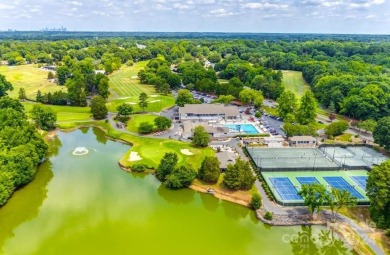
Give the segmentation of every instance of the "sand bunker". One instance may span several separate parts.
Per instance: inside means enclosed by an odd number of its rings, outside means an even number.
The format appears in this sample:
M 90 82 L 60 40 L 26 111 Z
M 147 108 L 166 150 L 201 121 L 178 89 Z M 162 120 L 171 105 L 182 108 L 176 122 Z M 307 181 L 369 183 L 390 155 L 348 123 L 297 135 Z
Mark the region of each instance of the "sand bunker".
M 126 102 L 126 104 L 135 105 L 137 103 L 133 102 Z
M 162 100 L 153 100 L 151 101 L 150 102 L 150 103 L 159 102 Z
M 138 152 L 131 152 L 129 156 L 128 161 L 130 161 L 130 162 L 142 160 L 143 159 L 139 156 Z
M 119 97 L 121 98 L 117 98 L 120 99 L 127 99 L 131 97 Z
M 131 79 L 138 79 L 138 76 L 132 76 Z
M 157 97 L 158 97 L 158 95 L 150 95 L 150 97 L 154 97 L 152 98 Z
M 181 149 L 180 152 L 185 155 L 188 155 L 189 156 L 194 154 L 187 149 Z

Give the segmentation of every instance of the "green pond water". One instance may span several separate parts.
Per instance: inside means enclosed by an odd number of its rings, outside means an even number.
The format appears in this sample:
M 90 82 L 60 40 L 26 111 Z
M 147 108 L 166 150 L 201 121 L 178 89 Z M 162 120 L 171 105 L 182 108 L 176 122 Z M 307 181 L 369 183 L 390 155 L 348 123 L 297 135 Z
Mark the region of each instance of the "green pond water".
M 68 133 L 59 133 L 58 138 L 51 142 L 51 154 L 46 162 L 41 165 L 34 181 L 16 193 L 4 207 L 0 209 L 0 254 L 197 254 L 325 254 L 350 253 L 343 243 L 325 227 L 271 227 L 263 224 L 256 219 L 253 212 L 244 207 L 216 199 L 210 195 L 198 193 L 188 189 L 173 191 L 167 190 L 151 175 L 139 175 L 123 172 L 116 163 L 130 147 L 106 139 L 98 129 L 83 129 Z M 84 147 L 88 149 L 88 154 L 81 156 L 72 155 L 76 147 Z

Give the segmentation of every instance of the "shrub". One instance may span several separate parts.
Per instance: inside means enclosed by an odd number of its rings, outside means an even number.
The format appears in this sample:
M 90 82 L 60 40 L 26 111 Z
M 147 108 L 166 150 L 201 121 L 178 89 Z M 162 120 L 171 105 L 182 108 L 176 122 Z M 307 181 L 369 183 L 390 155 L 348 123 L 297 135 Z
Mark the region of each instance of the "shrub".
M 258 110 L 255 114 L 256 119 L 257 118 L 260 118 L 261 116 L 261 114 Z
M 138 128 L 139 133 L 146 134 L 148 134 L 152 132 L 153 130 L 153 124 L 152 124 L 148 122 L 144 122 L 140 123 L 140 124 Z
M 388 237 L 390 237 L 390 229 L 388 229 L 385 231 L 385 235 Z
M 325 128 L 325 134 L 329 136 L 328 137 L 340 135 L 349 128 L 349 126 L 348 122 L 344 121 L 340 121 L 332 123 L 326 127 Z
M 264 216 L 264 219 L 271 221 L 273 218 L 273 214 L 271 212 L 267 211 Z
M 255 192 L 252 196 L 250 204 L 249 204 L 252 209 L 255 210 L 259 209 L 260 208 L 262 204 L 260 195 L 256 193 Z
M 134 172 L 144 172 L 147 168 L 147 166 L 143 164 L 133 164 L 135 165 L 131 166 L 131 170 Z

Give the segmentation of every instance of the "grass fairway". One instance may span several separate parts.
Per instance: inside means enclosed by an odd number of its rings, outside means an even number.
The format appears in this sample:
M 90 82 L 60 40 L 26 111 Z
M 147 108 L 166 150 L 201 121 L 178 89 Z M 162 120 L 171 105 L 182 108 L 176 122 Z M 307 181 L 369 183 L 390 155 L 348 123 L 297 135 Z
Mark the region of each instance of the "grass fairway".
M 310 87 L 303 78 L 302 76 L 302 72 L 295 71 L 283 70 L 283 85 L 284 83 L 286 89 L 292 91 L 299 99 L 306 91 L 310 90 Z
M 90 124 L 99 126 L 106 130 L 109 137 L 129 142 L 133 144 L 131 148 L 119 161 L 121 165 L 128 167 L 134 164 L 142 163 L 153 169 L 157 168 L 161 159 L 166 152 L 174 152 L 178 155 L 179 163 L 189 163 L 197 170 L 198 170 L 205 156 L 212 156 L 216 153 L 209 147 L 205 148 L 197 148 L 188 143 L 169 139 L 149 138 L 148 137 L 136 136 L 118 131 L 114 130 L 109 123 L 102 121 L 95 121 L 93 122 L 87 122 L 75 123 L 79 125 L 86 125 Z M 138 161 L 129 161 L 130 152 L 137 152 L 142 159 Z M 181 149 L 187 149 L 194 154 L 190 156 L 185 155 L 180 152 Z
M 57 123 L 68 122 L 87 121 L 91 119 L 90 107 L 82 107 L 62 106 L 48 105 L 48 107 L 52 108 L 57 114 Z M 21 104 L 23 104 L 26 110 L 26 112 L 29 112 L 32 108 L 35 103 L 28 102 L 24 102 Z
M 154 115 L 142 114 L 137 114 L 135 115 L 131 115 L 131 119 L 128 121 L 127 126 L 127 130 L 131 132 L 138 133 L 138 128 L 141 122 L 148 122 L 154 124 L 154 119 L 158 116 Z
M 153 112 L 159 112 L 164 109 L 168 108 L 174 105 L 175 101 L 172 95 L 166 96 L 156 93 L 153 85 L 147 85 L 141 84 L 137 76 L 138 72 L 143 69 L 146 65 L 148 61 L 137 62 L 134 66 L 122 66 L 120 70 L 116 71 L 109 76 L 110 82 L 109 80 L 110 87 L 113 92 L 107 105 L 110 112 L 117 112 L 116 107 L 123 103 L 127 103 L 132 104 L 135 112 L 138 112 L 142 110 L 138 105 L 139 100 L 138 99 L 139 95 L 143 92 L 149 96 L 148 101 L 148 106 L 144 111 Z
M 148 102 L 148 107 L 145 108 L 145 111 L 150 112 L 159 112 L 165 109 L 172 107 L 175 103 L 175 99 L 171 96 L 166 96 L 155 94 L 151 95 L 149 95 Z M 138 96 L 135 96 L 131 97 L 127 97 L 127 98 L 111 100 L 106 104 L 109 111 L 112 112 L 117 112 L 117 107 L 122 104 L 125 103 L 131 104 L 133 106 L 133 110 L 134 112 L 138 112 L 142 111 L 138 104 L 139 103 Z
M 0 66 L 0 74 L 4 75 L 9 82 L 14 86 L 14 90 L 8 92 L 9 96 L 13 98 L 17 98 L 19 89 L 23 87 L 26 91 L 27 98 L 35 100 L 37 91 L 39 90 L 43 93 L 54 92 L 60 90 L 66 90 L 66 88 L 58 85 L 47 80 L 48 71 L 40 70 L 37 65 L 29 65 L 11 66 Z
M 155 93 L 154 87 L 152 86 L 144 85 L 140 84 L 140 82 L 137 76 L 139 71 L 143 69 L 146 65 L 148 61 L 143 61 L 135 63 L 133 66 L 129 66 L 123 65 L 119 70 L 112 73 L 109 77 L 109 84 L 111 89 L 120 97 L 138 96 L 140 93 L 145 92 L 146 94 L 150 94 Z

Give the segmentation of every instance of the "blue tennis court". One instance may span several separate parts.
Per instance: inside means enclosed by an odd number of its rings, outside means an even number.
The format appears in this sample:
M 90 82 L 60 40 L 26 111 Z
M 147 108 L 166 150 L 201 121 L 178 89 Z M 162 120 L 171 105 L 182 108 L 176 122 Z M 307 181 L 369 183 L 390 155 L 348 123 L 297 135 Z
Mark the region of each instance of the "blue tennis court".
M 269 178 L 273 186 L 276 190 L 282 200 L 286 201 L 297 200 L 302 200 L 302 198 L 297 194 L 297 190 L 289 179 L 288 177 L 272 177 L 270 178 Z
M 351 176 L 350 178 L 356 183 L 363 189 L 366 190 L 366 186 L 368 177 L 366 176 Z
M 350 192 L 352 196 L 353 196 L 359 199 L 364 199 L 364 197 L 353 187 L 347 182 L 346 182 L 344 178 L 335 176 L 331 176 L 333 177 L 323 177 L 329 184 L 331 187 L 336 188 L 342 190 L 346 190 Z
M 309 184 L 318 183 L 320 182 L 316 179 L 318 178 L 312 177 L 296 177 L 296 178 L 299 182 L 301 185 L 305 184 Z

